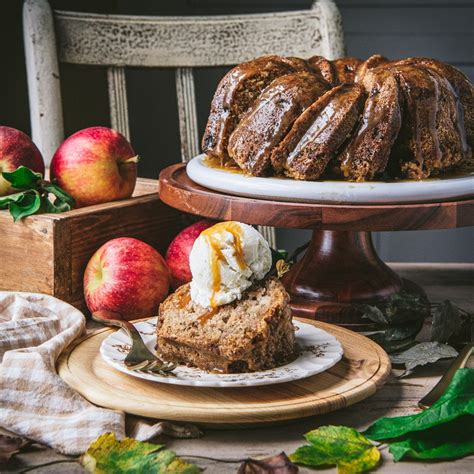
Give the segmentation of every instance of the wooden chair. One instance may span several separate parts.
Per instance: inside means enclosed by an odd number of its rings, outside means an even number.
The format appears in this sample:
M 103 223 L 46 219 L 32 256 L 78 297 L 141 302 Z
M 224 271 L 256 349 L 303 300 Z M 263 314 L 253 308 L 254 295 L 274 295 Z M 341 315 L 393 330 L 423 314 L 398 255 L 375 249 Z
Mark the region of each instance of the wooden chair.
M 25 0 L 23 8 L 23 22 L 32 133 L 32 137 L 48 162 L 64 138 L 63 118 L 60 87 L 59 63 L 104 66 L 107 70 L 111 123 L 112 127 L 130 139 L 126 90 L 125 67 L 175 68 L 182 160 L 186 162 L 200 152 L 193 72 L 194 67 L 230 66 L 258 56 L 271 53 L 307 57 L 318 54 L 331 59 L 342 56 L 344 52 L 343 32 L 339 13 L 333 0 L 315 1 L 309 10 L 245 15 L 160 17 L 93 14 L 51 10 L 47 0 Z M 275 245 L 273 228 L 263 230 L 271 245 Z

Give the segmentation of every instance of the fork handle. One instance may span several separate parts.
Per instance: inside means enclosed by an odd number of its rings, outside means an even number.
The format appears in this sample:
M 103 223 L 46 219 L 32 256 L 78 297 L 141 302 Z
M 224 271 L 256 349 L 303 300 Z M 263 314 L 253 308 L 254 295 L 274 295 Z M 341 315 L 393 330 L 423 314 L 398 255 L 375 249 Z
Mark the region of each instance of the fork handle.
M 428 408 L 435 403 L 444 392 L 453 378 L 455 373 L 459 368 L 463 368 L 466 364 L 474 348 L 474 343 L 468 343 L 462 350 L 439 381 L 428 394 L 423 397 L 418 403 L 418 406 L 423 409 Z
M 106 310 L 100 310 L 92 313 L 92 319 L 105 325 L 114 327 L 118 327 L 124 329 L 132 340 L 135 342 L 136 339 L 141 341 L 141 337 L 138 331 L 132 323 L 125 319 L 121 319 L 121 315 L 118 313 Z

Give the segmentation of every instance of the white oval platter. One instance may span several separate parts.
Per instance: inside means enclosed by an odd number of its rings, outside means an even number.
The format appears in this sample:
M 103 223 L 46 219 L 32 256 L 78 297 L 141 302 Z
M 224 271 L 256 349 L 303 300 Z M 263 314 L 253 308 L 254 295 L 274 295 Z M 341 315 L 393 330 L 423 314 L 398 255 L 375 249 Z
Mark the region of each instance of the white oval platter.
M 173 376 L 165 376 L 139 371 L 132 371 L 123 363 L 130 346 L 130 341 L 124 330 L 118 330 L 103 340 L 100 350 L 101 356 L 109 365 L 122 372 L 132 376 L 160 383 L 204 387 L 244 387 L 274 384 L 298 380 L 320 373 L 332 367 L 342 358 L 343 348 L 337 339 L 325 331 L 308 324 L 295 320 L 296 332 L 296 341 L 299 347 L 299 357 L 292 362 L 274 369 L 250 373 L 232 374 L 209 373 L 195 368 L 180 366 L 173 370 Z M 134 323 L 148 348 L 153 352 L 156 341 L 156 318 Z
M 187 165 L 187 173 L 190 179 L 200 185 L 223 193 L 246 197 L 284 201 L 343 204 L 385 204 L 427 202 L 434 202 L 467 197 L 474 195 L 474 172 L 464 175 L 450 178 L 389 182 L 368 181 L 359 183 L 343 181 L 300 181 L 287 178 L 263 177 L 256 177 L 207 166 L 203 160 L 205 156 L 201 154 L 192 159 Z

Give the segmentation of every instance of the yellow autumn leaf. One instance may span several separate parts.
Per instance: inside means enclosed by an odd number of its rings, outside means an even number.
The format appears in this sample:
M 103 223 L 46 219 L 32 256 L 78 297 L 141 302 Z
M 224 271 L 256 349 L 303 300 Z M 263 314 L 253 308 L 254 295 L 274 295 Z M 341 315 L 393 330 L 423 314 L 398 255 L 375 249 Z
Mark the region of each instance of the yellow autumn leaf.
M 141 442 L 131 438 L 117 439 L 114 433 L 105 433 L 93 441 L 81 459 L 82 466 L 89 472 L 95 474 L 164 474 L 168 473 L 181 474 L 193 474 L 198 473 L 202 470 L 196 465 L 190 464 L 180 458 L 172 451 L 164 449 L 163 445 Z
M 352 428 L 341 426 L 324 426 L 306 434 L 305 438 L 310 443 L 299 448 L 294 453 L 289 456 L 290 460 L 296 463 L 313 467 L 326 466 L 336 466 L 339 474 L 356 474 L 366 472 L 376 467 L 380 460 L 380 452 L 368 439 L 356 430 Z

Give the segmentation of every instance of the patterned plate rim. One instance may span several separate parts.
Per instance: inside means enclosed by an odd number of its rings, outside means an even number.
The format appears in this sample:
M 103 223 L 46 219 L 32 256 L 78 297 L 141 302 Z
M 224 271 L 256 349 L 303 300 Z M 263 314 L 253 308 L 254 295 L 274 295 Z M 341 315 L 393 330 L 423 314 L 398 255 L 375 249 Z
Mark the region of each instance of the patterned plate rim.
M 301 342 L 302 336 L 298 337 L 298 330 L 310 331 L 313 342 L 307 350 L 303 350 L 297 359 L 285 365 L 273 369 L 257 372 L 238 374 L 212 374 L 198 369 L 179 366 L 176 370 L 185 372 L 182 376 L 188 374 L 189 378 L 169 377 L 133 371 L 128 368 L 119 360 L 115 359 L 117 352 L 121 352 L 122 358 L 125 358 L 126 348 L 122 339 L 128 338 L 123 330 L 114 331 L 101 342 L 100 352 L 102 359 L 109 365 L 123 373 L 138 378 L 160 383 L 176 385 L 216 388 L 229 387 L 244 387 L 277 384 L 303 379 L 323 372 L 334 366 L 342 359 L 343 349 L 341 344 L 336 337 L 325 331 L 310 324 L 299 321 L 293 321 L 297 329 L 295 338 Z M 303 369 L 301 365 L 307 352 L 315 354 L 320 350 L 324 350 L 324 354 L 316 355 L 317 359 L 312 361 L 313 369 Z M 138 330 L 143 334 L 144 324 L 155 326 L 156 317 L 134 323 Z M 144 339 L 150 349 L 152 347 L 150 333 L 146 331 Z M 278 375 L 279 372 L 288 371 L 288 367 L 294 369 L 292 374 L 291 370 L 284 375 Z M 192 376 L 199 378 L 205 375 L 206 379 L 191 379 Z M 314 343 L 317 338 L 318 345 Z M 329 353 L 332 357 L 328 358 Z

